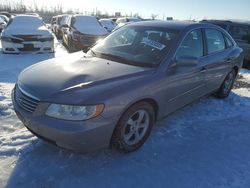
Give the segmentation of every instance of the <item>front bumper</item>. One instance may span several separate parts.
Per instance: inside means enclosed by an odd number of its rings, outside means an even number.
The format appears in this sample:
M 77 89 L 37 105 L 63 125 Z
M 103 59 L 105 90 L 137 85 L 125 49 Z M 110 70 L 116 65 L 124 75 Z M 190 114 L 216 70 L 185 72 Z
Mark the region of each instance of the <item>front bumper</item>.
M 12 100 L 14 108 L 16 113 L 19 118 L 28 129 L 34 134 L 44 140 L 63 148 L 79 152 L 87 152 L 94 151 L 100 149 L 109 147 L 113 131 L 118 120 L 117 117 L 107 119 L 101 116 L 89 120 L 83 121 L 70 121 L 57 119 L 46 116 L 44 112 L 47 108 L 49 104 L 40 102 L 36 109 L 33 113 L 28 112 L 21 108 L 15 100 L 14 93 L 12 91 Z
M 34 41 L 18 43 L 3 41 L 1 41 L 4 54 L 5 53 L 10 53 L 14 54 L 21 53 L 42 53 L 46 52 L 50 53 L 54 52 L 54 41 L 45 41 L 47 42 Z

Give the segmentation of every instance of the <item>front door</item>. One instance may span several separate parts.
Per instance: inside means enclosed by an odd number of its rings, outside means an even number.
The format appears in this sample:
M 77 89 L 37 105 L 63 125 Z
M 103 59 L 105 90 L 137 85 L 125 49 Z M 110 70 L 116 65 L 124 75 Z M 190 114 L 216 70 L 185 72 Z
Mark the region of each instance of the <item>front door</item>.
M 165 90 L 166 102 L 166 112 L 167 114 L 183 106 L 204 95 L 205 80 L 204 67 L 205 61 L 203 44 L 202 33 L 201 29 L 196 29 L 187 34 L 177 51 L 173 62 L 170 66 L 167 71 L 166 92 Z M 180 62 L 184 59 L 186 63 Z M 190 65 L 188 60 L 190 59 Z

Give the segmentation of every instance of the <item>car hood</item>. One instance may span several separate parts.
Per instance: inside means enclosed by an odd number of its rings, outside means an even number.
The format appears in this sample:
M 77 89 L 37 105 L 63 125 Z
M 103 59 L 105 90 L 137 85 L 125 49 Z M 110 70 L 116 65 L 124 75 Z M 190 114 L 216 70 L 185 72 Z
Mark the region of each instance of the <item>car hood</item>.
M 6 28 L 5 29 L 2 35 L 12 36 L 15 35 L 40 35 L 47 36 L 51 35 L 51 34 L 45 26 L 37 27 L 30 27 L 14 26 L 10 26 Z
M 95 57 L 85 55 L 79 58 L 79 54 L 73 54 L 65 57 L 54 59 L 49 60 L 39 63 L 27 68 L 19 75 L 18 80 L 18 85 L 25 91 L 35 96 L 43 101 L 48 101 L 71 90 L 89 88 L 93 89 L 93 87 L 97 89 L 104 85 L 108 83 L 115 82 L 119 84 L 123 83 L 124 80 L 134 78 L 140 76 L 146 72 L 151 72 L 153 68 L 140 67 L 136 66 L 123 64 Z

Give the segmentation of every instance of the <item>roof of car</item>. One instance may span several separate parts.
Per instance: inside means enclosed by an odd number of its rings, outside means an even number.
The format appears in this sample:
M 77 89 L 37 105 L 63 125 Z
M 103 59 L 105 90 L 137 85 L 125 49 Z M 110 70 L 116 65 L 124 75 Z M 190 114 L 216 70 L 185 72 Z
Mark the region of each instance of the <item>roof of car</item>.
M 18 14 L 20 15 L 16 15 L 16 16 L 12 18 L 26 17 L 41 18 L 35 15 L 25 14 Z
M 112 21 L 112 19 L 106 18 L 101 18 L 103 19 L 99 19 L 99 21 Z
M 210 19 L 212 20 L 203 20 L 200 22 L 219 22 L 222 23 L 222 22 L 226 23 L 224 22 L 228 23 L 232 23 L 245 24 L 250 25 L 250 21 L 248 20 L 234 19 L 219 20 L 215 19 Z
M 133 23 L 133 25 L 138 25 L 154 27 L 165 27 L 170 29 L 174 29 L 181 30 L 189 26 L 194 25 L 205 25 L 202 23 L 195 22 L 189 21 L 143 21 L 139 22 Z

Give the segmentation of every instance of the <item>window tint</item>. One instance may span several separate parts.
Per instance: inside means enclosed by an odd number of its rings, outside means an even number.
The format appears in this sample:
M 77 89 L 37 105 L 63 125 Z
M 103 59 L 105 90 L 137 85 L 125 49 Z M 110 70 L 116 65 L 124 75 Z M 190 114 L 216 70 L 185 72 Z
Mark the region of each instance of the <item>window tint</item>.
M 225 39 L 227 47 L 228 48 L 232 46 L 233 46 L 233 44 L 231 40 L 227 37 L 225 35 Z
M 176 56 L 177 60 L 179 57 L 187 56 L 192 57 L 196 57 L 198 58 L 203 56 L 203 47 L 202 34 L 200 28 L 199 30 L 195 30 L 191 32 L 186 36 L 177 52 Z
M 205 34 L 207 41 L 207 46 L 208 54 L 212 54 L 211 53 L 220 51 L 224 49 L 225 49 L 225 43 L 222 33 L 214 29 L 205 29 Z
M 247 39 L 250 34 L 250 29 L 246 26 L 242 26 L 232 25 L 234 26 L 230 26 L 229 32 L 233 37 L 234 38 L 240 40 L 244 40 L 248 41 Z

